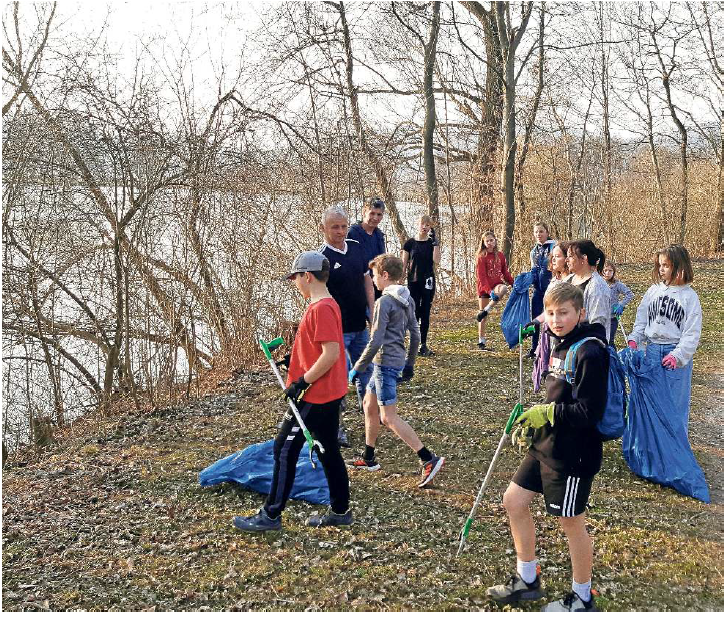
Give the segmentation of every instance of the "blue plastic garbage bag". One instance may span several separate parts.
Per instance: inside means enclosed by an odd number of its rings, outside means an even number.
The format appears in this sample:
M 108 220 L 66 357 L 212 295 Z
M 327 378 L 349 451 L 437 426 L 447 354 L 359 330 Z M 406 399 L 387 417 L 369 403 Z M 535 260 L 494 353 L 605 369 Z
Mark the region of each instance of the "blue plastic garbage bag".
M 269 494 L 271 486 L 274 462 L 273 448 L 274 440 L 251 445 L 243 450 L 219 460 L 199 473 L 199 482 L 201 486 L 209 486 L 228 481 L 236 482 L 247 488 L 263 494 Z M 312 453 L 317 467 L 312 469 L 308 454 L 308 445 L 304 443 L 297 463 L 295 479 L 290 498 L 301 500 L 316 504 L 329 504 L 330 500 L 328 484 L 316 452 Z
M 529 296 L 528 291 L 534 280 L 534 273 L 530 271 L 518 275 L 514 280 L 513 286 L 500 320 L 501 328 L 505 339 L 510 348 L 516 347 L 519 341 L 519 327 L 531 321 L 531 314 Z
M 671 487 L 683 494 L 694 497 L 706 503 L 710 502 L 708 486 L 702 470 L 696 460 L 689 444 L 686 421 L 688 411 L 690 382 L 685 371 L 692 371 L 692 363 L 680 369 L 668 370 L 661 366 L 661 358 L 668 352 L 663 349 L 674 347 L 649 344 L 647 352 L 625 349 L 619 352 L 629 383 L 628 421 L 622 439 L 623 455 L 630 469 L 636 474 L 653 482 Z

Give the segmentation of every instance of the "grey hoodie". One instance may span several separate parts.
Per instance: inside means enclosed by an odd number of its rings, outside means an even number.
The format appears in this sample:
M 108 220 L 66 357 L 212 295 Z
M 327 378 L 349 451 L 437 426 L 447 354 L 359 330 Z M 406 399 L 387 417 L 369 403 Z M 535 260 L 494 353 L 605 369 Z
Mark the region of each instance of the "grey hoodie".
M 414 303 L 406 286 L 396 284 L 388 286 L 376 302 L 374 308 L 370 340 L 353 369 L 359 372 L 364 371 L 371 362 L 382 366 L 398 368 L 408 365 L 414 365 L 420 341 L 420 332 L 415 313 Z M 406 354 L 405 341 L 406 331 L 410 331 L 410 345 Z

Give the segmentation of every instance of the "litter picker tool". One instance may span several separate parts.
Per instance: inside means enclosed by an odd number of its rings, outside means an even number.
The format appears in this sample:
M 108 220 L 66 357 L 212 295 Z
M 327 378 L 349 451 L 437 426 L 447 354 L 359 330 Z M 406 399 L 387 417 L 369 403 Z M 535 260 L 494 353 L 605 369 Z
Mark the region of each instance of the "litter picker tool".
M 619 321 L 619 325 L 623 336 L 625 340 L 625 345 L 626 347 L 627 335 L 623 326 L 621 319 Z
M 294 402 L 288 399 L 287 400 L 290 408 L 302 431 L 307 443 L 310 462 L 313 468 L 317 468 L 312 457 L 313 449 L 316 445 L 321 453 L 325 452 L 324 448 L 320 442 L 312 438 L 311 434 L 304 423 Z M 285 389 L 284 381 L 275 362 L 272 357 L 271 352 L 284 344 L 284 340 L 281 336 L 268 342 L 260 338 L 259 343 L 267 359 L 283 390 Z
M 522 347 L 523 335 L 533 333 L 533 325 L 526 329 L 520 326 L 519 331 L 519 401 L 514 407 L 509 417 L 490 464 L 468 517 L 460 533 L 460 540 L 456 556 L 460 555 L 465 545 L 470 529 L 472 525 L 475 513 L 480 503 L 491 476 L 500 453 L 513 427 L 514 422 L 523 412 L 523 354 Z

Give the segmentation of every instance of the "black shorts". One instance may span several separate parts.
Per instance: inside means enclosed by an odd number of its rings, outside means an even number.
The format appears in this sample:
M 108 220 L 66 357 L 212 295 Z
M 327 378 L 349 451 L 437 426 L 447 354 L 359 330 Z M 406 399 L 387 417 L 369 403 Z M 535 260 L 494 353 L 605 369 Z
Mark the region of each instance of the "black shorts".
M 592 487 L 593 477 L 577 477 L 558 472 L 535 459 L 532 454 L 528 453 L 513 476 L 512 482 L 524 489 L 543 494 L 547 512 L 555 516 L 568 517 L 576 516 L 584 512 Z
M 484 292 L 477 296 L 481 299 L 490 299 L 490 295 L 488 293 Z

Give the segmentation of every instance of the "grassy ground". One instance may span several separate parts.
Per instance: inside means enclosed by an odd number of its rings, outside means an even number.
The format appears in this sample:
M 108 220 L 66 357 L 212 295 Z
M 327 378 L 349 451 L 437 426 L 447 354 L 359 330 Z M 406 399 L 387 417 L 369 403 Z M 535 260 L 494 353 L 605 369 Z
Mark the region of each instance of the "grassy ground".
M 419 470 L 415 455 L 385 431 L 378 443 L 380 473 L 354 472 L 350 480 L 356 525 L 344 530 L 306 529 L 303 520 L 322 508 L 293 500 L 285 513 L 285 530 L 255 537 L 234 532 L 231 516 L 256 511 L 263 497 L 228 485 L 203 489 L 197 483 L 197 473 L 214 461 L 249 444 L 272 438 L 282 409 L 272 377 L 261 368 L 225 382 L 202 400 L 185 406 L 112 419 L 90 419 L 78 425 L 68 440 L 37 458 L 29 456 L 3 474 L 3 610 L 390 610 L 497 610 L 485 597 L 485 587 L 503 580 L 516 565 L 501 496 L 521 457 L 511 446 L 505 449 L 478 513 L 464 554 L 456 559 L 457 538 L 518 391 L 518 353 L 506 349 L 494 316 L 490 331 L 495 350 L 484 354 L 475 350 L 474 302 L 436 306 L 431 344 L 437 355 L 419 360 L 414 381 L 401 387 L 401 410 L 430 448 L 448 458 L 439 480 L 428 491 L 416 488 Z M 714 502 L 709 506 L 638 478 L 627 470 L 617 442 L 606 443 L 603 468 L 595 482 L 588 515 L 595 548 L 594 586 L 600 593 L 599 606 L 606 611 L 723 610 L 723 519 L 722 490 L 723 286 L 721 262 L 698 263 L 696 286 L 706 314 L 703 341 L 695 358 L 691 435 L 694 450 L 710 482 Z M 538 552 L 549 602 L 569 590 L 570 576 L 566 542 L 540 500 L 533 505 L 539 534 Z M 625 266 L 620 274 L 640 298 L 647 285 L 648 266 Z M 346 416 L 356 450 L 363 442 L 363 417 L 353 409 Z M 625 312 L 625 326 L 631 327 L 635 307 Z M 528 385 L 526 403 L 539 400 Z M 520 608 L 538 610 L 544 601 Z

